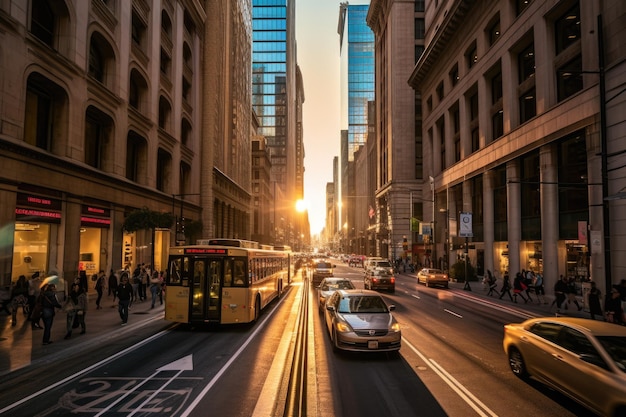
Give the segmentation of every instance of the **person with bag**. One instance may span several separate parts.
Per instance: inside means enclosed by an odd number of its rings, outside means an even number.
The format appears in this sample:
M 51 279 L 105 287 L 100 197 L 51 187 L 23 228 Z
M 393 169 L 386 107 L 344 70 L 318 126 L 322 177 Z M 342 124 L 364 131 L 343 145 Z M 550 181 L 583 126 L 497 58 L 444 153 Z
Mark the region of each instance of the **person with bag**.
M 132 296 L 133 296 L 133 287 L 128 282 L 128 275 L 124 273 L 121 278 L 121 281 L 118 287 L 118 310 L 120 317 L 122 321 L 122 325 L 126 325 L 128 318 L 128 311 Z
M 55 313 L 55 308 L 61 309 L 62 307 L 57 299 L 56 294 L 56 284 L 49 284 L 46 288 L 45 292 L 43 292 L 42 305 L 42 317 L 44 325 L 43 341 L 42 344 L 45 345 L 51 344 L 50 335 Z
M 98 295 L 97 296 L 96 303 L 97 309 L 101 309 L 102 308 L 100 304 L 106 285 L 106 278 L 105 274 L 103 270 L 101 270 L 99 274 L 96 278 L 96 281 L 94 286 L 96 290 Z
M 63 308 L 67 315 L 66 320 L 66 332 L 65 339 L 70 339 L 71 337 L 73 328 L 81 327 L 81 334 L 86 333 L 85 322 L 85 313 L 87 306 L 86 294 L 78 283 L 73 284 Z
M 150 290 L 152 298 L 151 303 L 151 309 L 153 309 L 155 305 L 156 298 L 161 288 L 161 279 L 160 279 L 158 271 L 154 271 L 151 278 L 150 279 Z
M 42 317 L 43 309 L 43 295 L 47 288 L 48 284 L 43 284 L 39 290 L 39 293 L 35 300 L 34 306 L 31 312 L 31 326 L 32 330 L 44 328 L 40 325 L 40 321 Z

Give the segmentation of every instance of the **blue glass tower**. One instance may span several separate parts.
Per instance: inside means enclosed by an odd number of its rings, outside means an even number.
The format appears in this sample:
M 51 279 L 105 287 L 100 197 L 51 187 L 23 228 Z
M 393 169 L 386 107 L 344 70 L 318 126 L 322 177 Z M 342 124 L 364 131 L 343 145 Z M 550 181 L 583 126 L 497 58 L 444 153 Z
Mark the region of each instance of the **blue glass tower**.
M 353 160 L 353 155 L 360 145 L 364 145 L 367 138 L 368 124 L 367 117 L 368 101 L 374 100 L 375 94 L 375 86 L 374 79 L 375 69 L 374 34 L 366 22 L 369 5 L 350 5 L 344 2 L 341 6 L 340 27 L 342 63 L 344 74 L 347 69 L 347 86 L 343 87 L 344 100 L 347 93 L 347 110 L 347 119 L 348 141 L 348 160 Z
M 258 118 L 260 126 L 258 133 L 265 136 L 271 157 L 272 167 L 272 179 L 284 189 L 286 183 L 287 145 L 287 57 L 288 25 L 287 21 L 288 11 L 288 0 L 252 0 L 253 12 L 252 104 Z

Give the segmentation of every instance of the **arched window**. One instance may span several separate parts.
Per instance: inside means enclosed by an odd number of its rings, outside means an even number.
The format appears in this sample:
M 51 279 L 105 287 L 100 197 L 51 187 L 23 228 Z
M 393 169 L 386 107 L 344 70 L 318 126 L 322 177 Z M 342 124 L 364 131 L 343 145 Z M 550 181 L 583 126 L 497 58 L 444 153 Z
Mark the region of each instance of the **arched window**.
M 131 71 L 129 89 L 129 105 L 137 110 L 141 112 L 146 102 L 146 98 L 148 86 L 145 80 L 138 70 L 132 69 Z
M 157 156 L 156 188 L 163 192 L 171 192 L 172 165 L 172 159 L 170 154 L 166 151 L 159 148 Z
M 114 64 L 115 58 L 113 49 L 107 40 L 99 32 L 95 32 L 91 35 L 89 52 L 88 75 L 99 82 L 112 89 L 112 83 L 114 79 Z
M 191 141 L 192 127 L 188 119 L 184 118 L 183 117 L 181 124 L 181 143 L 189 148 L 191 144 L 190 141 Z
M 51 47 L 54 47 L 54 39 L 56 22 L 55 21 L 56 17 L 48 1 L 44 0 L 32 0 L 31 9 L 31 33 L 45 44 Z
M 110 139 L 113 128 L 113 122 L 111 118 L 100 110 L 93 106 L 88 106 L 85 117 L 85 140 L 84 144 L 85 152 L 85 163 L 93 167 L 104 171 L 107 170 L 107 164 L 110 160 L 109 149 L 111 148 Z
M 159 100 L 159 105 L 158 122 L 159 128 L 160 128 L 166 131 L 170 130 L 171 106 L 168 100 L 162 95 Z
M 161 27 L 162 33 L 166 38 L 171 40 L 172 36 L 172 25 L 171 20 L 168 14 L 164 9 L 162 12 L 161 23 Z
M 67 137 L 68 109 L 68 97 L 65 90 L 39 73 L 33 73 L 28 76 L 25 104 L 24 135 L 25 142 L 42 149 L 58 154 L 62 153 L 63 144 Z
M 144 178 L 147 168 L 147 143 L 146 139 L 134 131 L 129 131 L 127 138 L 126 169 L 126 178 L 137 183 L 141 183 L 142 178 Z

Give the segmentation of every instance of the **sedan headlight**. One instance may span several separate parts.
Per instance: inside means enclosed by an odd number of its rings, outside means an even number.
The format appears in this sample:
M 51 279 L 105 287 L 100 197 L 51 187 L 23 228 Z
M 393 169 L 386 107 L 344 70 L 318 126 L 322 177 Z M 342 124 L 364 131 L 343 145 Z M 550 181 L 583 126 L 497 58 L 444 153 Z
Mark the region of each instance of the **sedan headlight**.
M 396 322 L 391 325 L 391 330 L 394 332 L 398 332 L 400 331 L 400 327 L 399 323 Z
M 341 322 L 337 322 L 336 324 L 336 328 L 338 332 L 344 333 L 352 331 L 350 327 L 345 323 Z

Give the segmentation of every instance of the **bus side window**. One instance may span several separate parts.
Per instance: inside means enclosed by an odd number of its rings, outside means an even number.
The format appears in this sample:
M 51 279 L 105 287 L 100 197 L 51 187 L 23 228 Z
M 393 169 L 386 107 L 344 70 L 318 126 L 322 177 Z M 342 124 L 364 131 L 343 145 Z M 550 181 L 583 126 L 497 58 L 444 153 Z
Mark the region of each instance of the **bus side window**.
M 244 285 L 246 280 L 244 264 L 242 260 L 235 260 L 234 277 L 234 284 L 243 286 Z
M 231 287 L 233 284 L 233 272 L 232 274 L 233 266 L 233 260 L 231 259 L 225 259 L 224 268 L 225 268 L 224 275 L 224 284 L 222 284 L 226 287 Z

